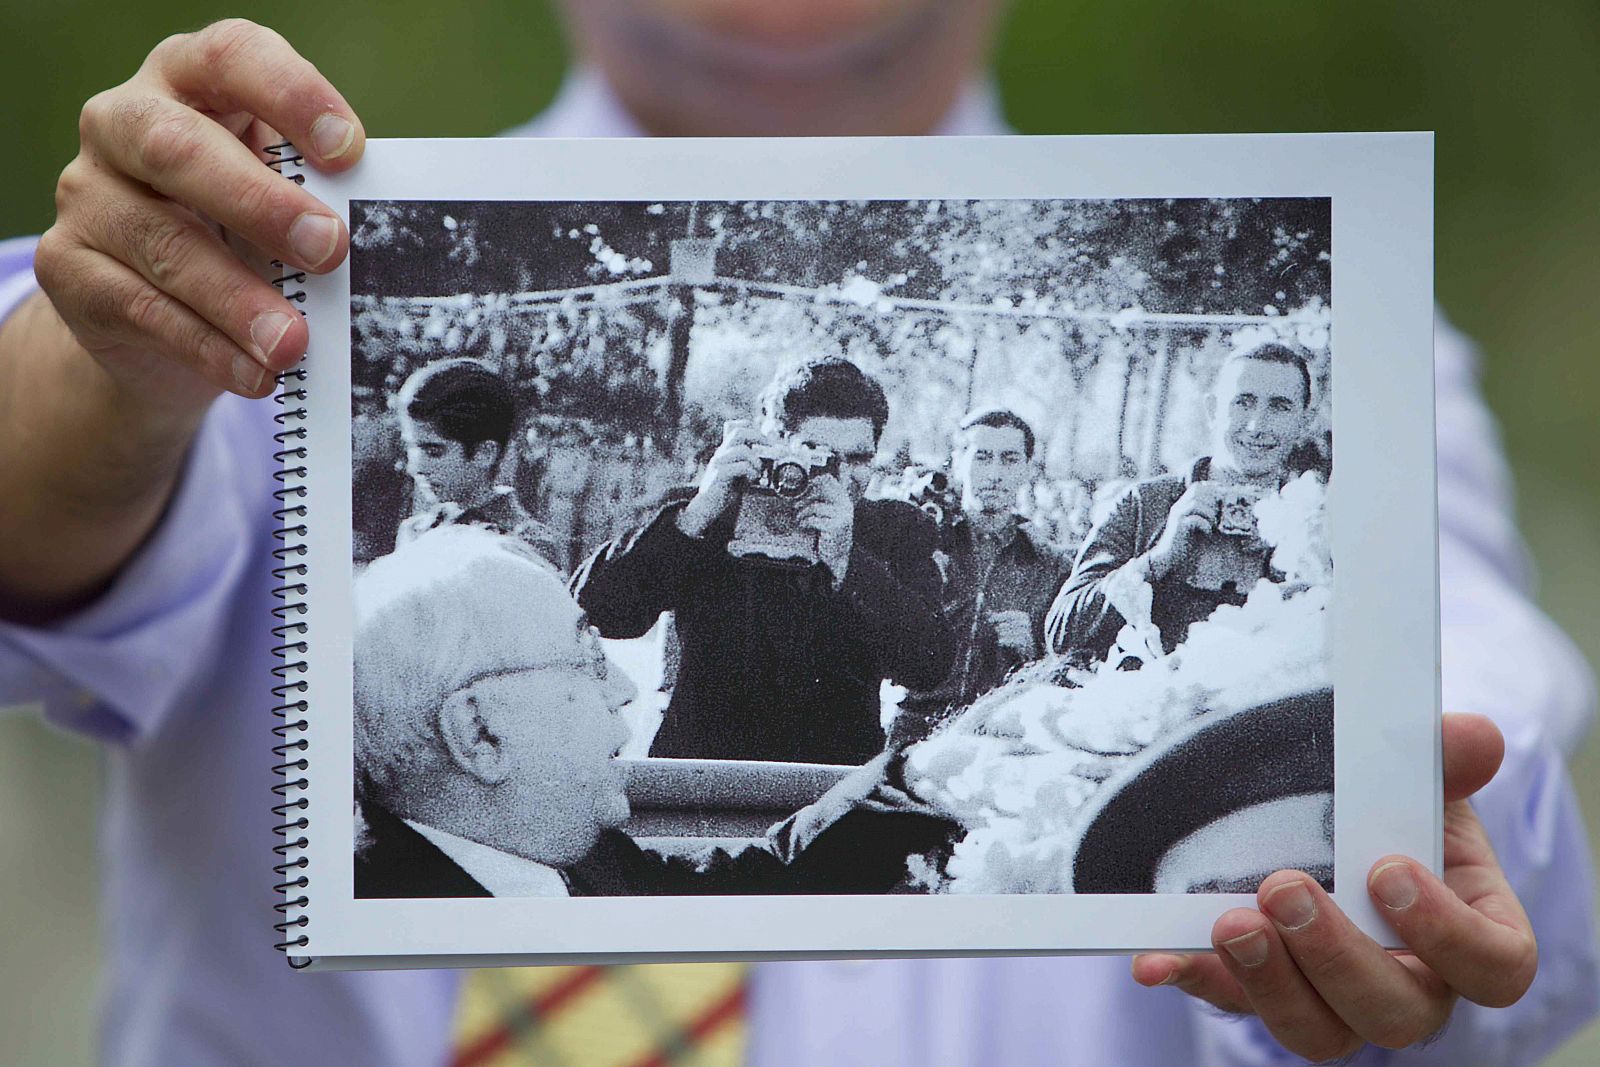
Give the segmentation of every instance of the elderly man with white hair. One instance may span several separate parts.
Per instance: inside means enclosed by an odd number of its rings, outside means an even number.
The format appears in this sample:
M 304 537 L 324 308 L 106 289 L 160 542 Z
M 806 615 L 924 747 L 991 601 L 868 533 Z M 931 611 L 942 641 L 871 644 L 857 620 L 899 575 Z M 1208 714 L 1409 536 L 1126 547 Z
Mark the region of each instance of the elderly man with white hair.
M 806 849 L 796 850 L 790 830 L 775 835 L 771 848 L 753 847 L 735 855 L 717 851 L 701 863 L 646 852 L 619 828 L 629 814 L 624 777 L 613 759 L 628 735 L 618 711 L 636 694 L 631 682 L 609 665 L 601 643 L 558 577 L 512 539 L 478 528 L 453 526 L 430 531 L 363 570 L 355 582 L 355 751 L 361 804 L 367 825 L 356 859 L 357 897 L 423 897 L 887 891 L 904 876 L 907 856 L 941 846 L 953 827 L 944 820 L 913 811 L 847 810 L 858 788 L 849 784 L 805 813 Z

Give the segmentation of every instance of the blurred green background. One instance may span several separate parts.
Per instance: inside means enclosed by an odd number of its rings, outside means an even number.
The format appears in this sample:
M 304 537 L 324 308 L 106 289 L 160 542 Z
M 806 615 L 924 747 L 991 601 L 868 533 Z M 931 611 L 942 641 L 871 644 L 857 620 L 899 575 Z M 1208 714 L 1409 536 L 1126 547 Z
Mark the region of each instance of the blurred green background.
M 1437 130 L 1437 293 L 1446 311 L 1483 346 L 1486 396 L 1500 417 L 1518 481 L 1522 526 L 1540 567 L 1542 602 L 1595 662 L 1600 659 L 1600 419 L 1594 417 L 1600 382 L 1600 6 L 1595 0 L 1551 0 L 1515 5 L 1459 0 L 1344 0 L 1319 4 L 1276 0 L 1017 0 L 997 57 L 1008 116 L 1021 131 L 1042 133 L 1381 130 Z M 380 6 L 293 2 L 231 5 L 153 0 L 133 6 L 60 0 L 48 5 L 5 0 L 0 12 L 0 98 L 6 99 L 7 195 L 0 199 L 0 235 L 37 233 L 52 221 L 54 178 L 76 151 L 76 116 L 85 98 L 130 76 L 160 37 L 238 14 L 274 25 L 342 89 L 374 136 L 487 135 L 531 117 L 551 98 L 567 62 L 557 23 L 540 0 L 489 0 L 453 5 L 396 0 Z M 95 942 L 95 752 L 18 715 L 0 719 L 0 1017 L 0 1060 L 14 1067 L 89 1063 Z M 1600 746 L 1590 743 L 1574 766 L 1591 828 L 1600 825 Z M 1600 1029 L 1593 1027 L 1556 1062 L 1600 1063 Z

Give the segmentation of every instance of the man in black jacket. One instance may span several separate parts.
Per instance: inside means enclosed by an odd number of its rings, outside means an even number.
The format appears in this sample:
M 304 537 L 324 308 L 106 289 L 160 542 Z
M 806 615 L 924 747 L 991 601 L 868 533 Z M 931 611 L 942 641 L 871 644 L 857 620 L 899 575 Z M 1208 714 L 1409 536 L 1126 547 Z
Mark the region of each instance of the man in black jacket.
M 356 897 L 525 896 L 889 891 L 906 876 L 906 857 L 944 846 L 957 827 L 903 797 L 879 793 L 887 758 L 861 769 L 774 832 L 769 841 L 736 854 L 717 852 L 693 862 L 644 850 L 619 828 L 630 812 L 615 754 L 628 735 L 617 711 L 636 694 L 630 682 L 609 667 L 599 640 L 559 579 L 511 538 L 478 528 L 454 526 L 430 531 L 368 567 L 356 580 L 354 654 L 355 753 L 363 826 L 358 839 L 354 876 Z
M 645 526 L 604 546 L 579 569 L 572 583 L 578 600 L 605 637 L 628 638 L 644 635 L 664 612 L 672 611 L 683 654 L 677 684 L 650 755 L 857 764 L 873 758 L 886 744 L 880 721 L 880 686 L 885 678 L 914 689 L 929 689 L 943 681 L 953 662 L 954 635 L 941 614 L 936 531 L 926 517 L 906 502 L 862 500 L 889 408 L 881 387 L 848 360 L 822 358 L 781 373 L 764 395 L 765 435 L 745 423 L 730 423 L 691 500 L 664 508 Z M 823 449 L 837 459 L 838 473 L 817 473 L 797 503 L 794 526 L 814 539 L 814 560 L 803 567 L 774 566 L 730 553 L 748 486 L 762 476 L 762 449 L 774 442 Z

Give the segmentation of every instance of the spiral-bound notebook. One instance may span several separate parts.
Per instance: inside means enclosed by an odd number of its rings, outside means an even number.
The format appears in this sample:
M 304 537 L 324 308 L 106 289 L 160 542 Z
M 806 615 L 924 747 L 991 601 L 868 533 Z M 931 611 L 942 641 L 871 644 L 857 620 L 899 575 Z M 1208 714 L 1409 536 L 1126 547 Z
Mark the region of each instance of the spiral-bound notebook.
M 1369 864 L 1393 851 L 1438 864 L 1440 822 L 1431 311 L 1431 136 L 1412 134 L 753 140 L 374 140 L 348 175 L 319 176 L 287 145 L 271 161 L 349 221 L 351 255 L 329 276 L 278 275 L 312 328 L 305 364 L 282 378 L 278 643 L 280 945 L 298 966 L 377 967 L 529 962 L 1049 953 L 1208 948 L 1211 923 L 1277 868 L 1302 868 L 1375 937 L 1392 939 L 1364 889 Z

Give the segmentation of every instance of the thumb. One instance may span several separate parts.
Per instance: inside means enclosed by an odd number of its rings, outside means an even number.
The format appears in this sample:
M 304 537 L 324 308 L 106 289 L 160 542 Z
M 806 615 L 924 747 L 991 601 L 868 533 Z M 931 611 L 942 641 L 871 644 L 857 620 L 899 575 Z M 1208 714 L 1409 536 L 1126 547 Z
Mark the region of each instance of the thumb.
M 1504 755 L 1505 745 L 1503 736 L 1494 722 L 1485 716 L 1476 714 L 1446 713 L 1442 720 L 1442 742 L 1444 797 L 1446 802 L 1461 800 L 1473 795 L 1490 781 L 1498 770 Z

